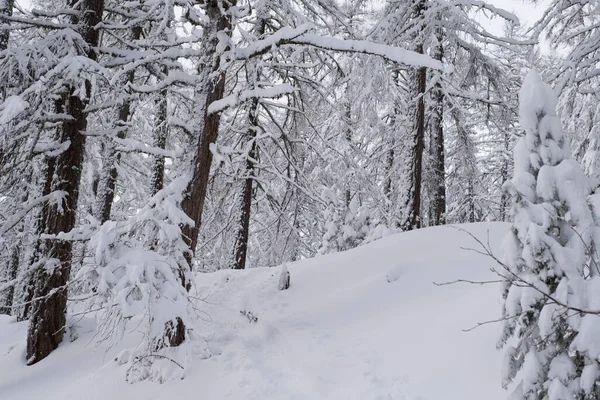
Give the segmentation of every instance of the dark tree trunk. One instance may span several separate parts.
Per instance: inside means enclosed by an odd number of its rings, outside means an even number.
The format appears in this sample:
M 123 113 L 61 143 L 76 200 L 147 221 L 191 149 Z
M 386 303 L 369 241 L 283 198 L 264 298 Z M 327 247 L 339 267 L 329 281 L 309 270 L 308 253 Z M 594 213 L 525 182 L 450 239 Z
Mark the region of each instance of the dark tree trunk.
M 4 0 L 0 9 L 0 15 L 12 16 L 13 12 L 14 4 L 14 0 Z M 0 29 L 0 52 L 8 48 L 8 43 L 10 35 L 10 29 Z M 3 100 L 5 96 L 6 90 L 6 86 L 9 82 L 0 82 L 0 99 Z M 2 21 L 2 23 L 6 24 L 6 21 Z M 0 154 L 0 163 L 2 158 Z
M 18 270 L 20 249 L 21 244 L 19 241 L 13 248 L 7 264 L 8 278 L 10 280 L 16 279 Z M 0 314 L 4 314 L 11 315 L 14 296 L 14 285 L 8 289 L 8 291 L 4 306 L 0 308 Z M 14 0 L 4 0 L 0 9 L 0 15 L 11 16 L 13 15 Z M 10 32 L 8 29 L 0 29 L 0 51 L 6 50 L 8 47 L 8 43 Z M 5 83 L 0 83 L 0 101 L 4 100 L 6 91 Z M 0 165 L 2 164 L 3 156 L 3 151 L 0 147 Z
M 505 131 L 504 136 L 504 145 L 502 157 L 501 171 L 502 183 L 508 181 L 509 177 L 509 168 L 510 146 L 510 142 L 511 138 L 509 133 Z M 508 221 L 508 212 L 510 205 L 510 197 L 508 192 L 501 187 L 502 192 L 501 193 L 500 216 L 500 221 Z
M 419 68 L 414 75 L 413 101 L 417 101 L 414 110 L 414 121 L 412 133 L 412 137 L 408 146 L 408 152 L 407 159 L 404 160 L 405 166 L 403 174 L 407 186 L 401 189 L 406 191 L 403 195 L 403 217 L 400 222 L 400 226 L 404 231 L 420 228 L 421 187 L 422 179 L 422 170 L 424 143 L 425 123 L 425 106 L 424 95 L 426 87 L 426 68 Z M 418 45 L 416 51 L 423 54 L 423 45 Z
M 393 140 L 391 143 L 391 148 L 387 151 L 385 169 L 386 174 L 385 178 L 384 189 L 384 194 L 387 202 L 391 204 L 392 202 L 392 172 L 394 163 L 395 155 L 394 148 L 395 144 Z
M 153 138 L 153 146 L 161 149 L 165 149 L 168 135 L 167 114 L 168 99 L 167 96 L 167 90 L 165 89 L 160 92 L 155 104 L 155 116 Z M 163 156 L 155 156 L 151 186 L 151 194 L 154 195 L 164 187 L 164 180 L 165 160 Z
M 10 35 L 10 29 L 0 29 L 0 51 L 8 49 L 8 43 Z M 14 0 L 4 0 L 3 4 L 2 2 L 3 7 L 0 7 L 0 14 L 10 17 L 13 13 L 14 4 Z
M 102 223 L 108 221 L 111 215 L 118 175 L 118 171 L 117 167 L 120 161 L 121 153 L 116 151 L 109 138 L 109 142 L 104 144 L 105 148 L 101 174 L 97 184 L 95 216 Z M 117 138 L 124 139 L 127 135 L 127 127 L 128 121 L 131 115 L 131 100 L 127 98 L 123 102 L 118 108 L 116 113 L 117 120 L 114 125 L 117 130 Z M 135 75 L 134 70 L 128 72 L 119 84 L 126 88 L 134 81 Z M 141 27 L 136 27 L 132 29 L 132 41 L 138 40 L 141 36 L 142 31 Z
M 239 226 L 235 241 L 234 250 L 234 269 L 245 269 L 248 245 L 250 216 L 251 212 L 253 183 L 255 174 L 254 167 L 254 161 L 257 156 L 257 146 L 256 139 L 258 127 L 258 100 L 254 99 L 251 104 L 249 112 L 249 121 L 250 127 L 247 136 L 247 140 L 251 145 L 246 162 L 245 170 L 246 176 L 243 185 Z
M 441 81 L 439 79 L 432 90 L 432 99 L 433 105 L 432 110 L 432 135 L 431 135 L 433 151 L 433 184 L 432 203 L 431 207 L 432 211 L 432 225 L 441 225 L 445 223 L 446 205 L 445 165 L 444 132 L 443 128 L 444 98 Z M 443 48 L 442 44 L 443 36 L 440 27 L 436 35 L 438 41 L 433 56 L 436 60 L 443 61 Z
M 346 119 L 347 127 L 345 138 L 349 150 L 351 149 L 352 135 L 352 111 L 350 101 L 348 100 L 345 105 L 345 115 Z M 346 208 L 349 208 L 350 203 L 352 195 L 351 192 L 350 185 L 347 179 L 344 186 L 346 186 L 345 191 L 345 204 Z M 352 154 L 346 154 L 345 156 L 348 168 L 351 168 L 349 160 Z M 347 90 L 347 97 L 348 95 L 348 88 Z
M 31 307 L 31 314 L 28 331 L 26 356 L 28 365 L 34 364 L 49 355 L 61 342 L 65 331 L 67 294 L 66 285 L 68 281 L 71 267 L 72 245 L 71 241 L 55 240 L 47 240 L 44 245 L 45 266 L 34 271 L 34 297 Z M 87 129 L 87 117 L 84 112 L 87 102 L 73 95 L 75 88 L 66 87 L 62 99 L 64 106 L 62 111 L 69 114 L 72 118 L 61 125 L 59 138 L 61 142 L 70 141 L 69 147 L 56 158 L 55 172 L 52 182 L 52 190 L 64 191 L 67 195 L 62 204 L 53 204 L 48 209 L 45 232 L 52 235 L 71 231 L 75 225 L 81 173 L 85 149 L 85 136 L 80 133 Z M 94 28 L 101 22 L 104 4 L 102 0 L 83 0 L 74 4 L 79 4 L 80 17 L 73 17 L 72 23 L 78 26 L 79 33 L 90 46 L 87 56 L 95 61 L 96 57 L 93 48 L 98 46 L 99 32 Z
M 36 277 L 34 272 L 27 277 L 27 282 L 23 289 L 23 297 L 24 305 L 21 313 L 18 317 L 18 320 L 21 321 L 29 319 L 31 310 L 32 300 L 34 296 L 35 281 Z M 41 195 L 46 196 L 50 194 L 52 190 L 52 180 L 55 173 L 56 165 L 56 157 L 48 157 L 46 160 L 45 169 L 44 186 Z M 41 210 L 37 218 L 36 228 L 39 233 L 46 233 L 46 223 L 48 219 L 49 205 L 46 203 L 42 205 Z M 34 245 L 35 247 L 30 262 L 31 265 L 38 263 L 43 256 L 42 254 L 44 243 L 41 239 L 37 239 Z M 56 100 L 54 107 L 56 113 L 62 112 L 64 107 L 61 100 Z M 58 138 L 61 130 L 57 128 L 56 138 Z
M 215 101 L 222 99 L 225 87 L 225 71 L 219 71 L 220 62 L 216 54 L 216 48 L 219 41 L 217 33 L 224 31 L 227 35 L 231 35 L 231 16 L 227 12 L 227 8 L 235 5 L 235 1 L 226 2 L 222 3 L 216 0 L 206 1 L 206 12 L 210 25 L 206 32 L 207 38 L 204 47 L 205 63 L 200 67 L 205 69 L 201 75 L 205 77 L 204 87 L 201 93 L 202 99 L 202 110 L 200 135 L 199 135 L 193 167 L 192 177 L 188 185 L 185 198 L 182 203 L 182 209 L 194 222 L 194 226 L 184 226 L 182 230 L 184 238 L 190 250 L 186 256 L 190 269 L 197 244 L 199 231 L 212 161 L 212 153 L 209 146 L 217 141 L 220 119 L 220 113 L 208 114 L 208 106 Z M 190 283 L 184 282 L 184 286 L 188 288 Z
M 394 107 L 389 120 L 390 132 L 389 136 L 390 140 L 389 148 L 387 151 L 384 169 L 385 173 L 383 191 L 386 203 L 387 222 L 388 226 L 399 225 L 398 217 L 395 212 L 395 207 L 396 199 L 393 198 L 393 179 L 398 176 L 394 173 L 396 162 L 397 164 L 395 148 L 397 140 L 400 140 L 396 137 L 400 129 L 400 124 L 398 120 L 400 113 L 400 105 L 397 98 L 394 103 Z M 394 69 L 392 73 L 392 78 L 396 85 L 400 85 L 399 81 L 400 77 L 398 69 Z
M 11 249 L 11 253 L 9 259 L 7 263 L 8 279 L 10 281 L 15 280 L 17 277 L 20 258 L 20 249 L 21 243 L 19 242 Z M 0 314 L 12 315 L 12 308 L 14 301 L 15 285 L 13 285 L 7 289 L 7 294 L 5 300 L 4 306 L 0 308 Z
M 234 269 L 245 269 L 247 256 L 250 220 L 252 201 L 253 184 L 255 175 L 255 170 L 254 161 L 257 157 L 258 150 L 256 140 L 258 132 L 258 109 L 259 103 L 258 99 L 253 99 L 249 106 L 248 115 L 248 120 L 249 128 L 246 136 L 246 143 L 251 145 L 245 163 L 245 178 L 242 190 L 241 202 L 238 231 L 235 237 L 234 252 Z M 256 62 L 252 62 L 247 69 L 247 80 L 256 88 L 260 78 L 261 72 Z M 260 19 L 255 32 L 258 38 L 264 35 L 266 24 L 265 19 Z
M 401 206 L 403 207 L 401 220 L 399 222 L 400 228 L 406 231 L 421 227 L 420 211 L 421 205 L 421 195 L 422 173 L 425 127 L 425 100 L 424 96 L 426 88 L 426 68 L 418 68 L 414 73 L 411 84 L 412 86 L 412 95 L 410 100 L 417 103 L 413 106 L 411 115 L 414 115 L 412 137 L 408 146 L 408 157 L 404 162 L 404 171 L 402 171 L 405 181 L 405 187 L 401 189 L 407 192 L 402 193 L 403 199 Z M 414 12 L 415 18 L 421 18 L 426 6 L 425 1 L 421 0 L 415 5 Z M 418 44 L 415 46 L 414 51 L 420 54 L 424 54 L 424 48 L 423 44 L 418 42 L 421 38 L 416 38 Z

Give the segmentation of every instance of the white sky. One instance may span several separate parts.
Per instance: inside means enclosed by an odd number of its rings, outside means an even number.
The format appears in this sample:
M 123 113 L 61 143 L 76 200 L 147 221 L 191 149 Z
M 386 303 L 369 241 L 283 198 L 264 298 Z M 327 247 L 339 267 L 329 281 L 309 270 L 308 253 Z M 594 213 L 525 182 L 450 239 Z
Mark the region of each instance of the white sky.
M 545 0 L 539 1 L 537 5 L 532 4 L 531 0 L 487 0 L 487 2 L 497 7 L 513 13 L 519 17 L 522 25 L 529 27 L 541 17 L 543 11 L 550 1 L 551 0 Z M 490 25 L 490 30 L 496 33 L 502 34 L 503 20 L 496 18 Z M 483 17 L 481 17 L 480 23 L 483 23 Z

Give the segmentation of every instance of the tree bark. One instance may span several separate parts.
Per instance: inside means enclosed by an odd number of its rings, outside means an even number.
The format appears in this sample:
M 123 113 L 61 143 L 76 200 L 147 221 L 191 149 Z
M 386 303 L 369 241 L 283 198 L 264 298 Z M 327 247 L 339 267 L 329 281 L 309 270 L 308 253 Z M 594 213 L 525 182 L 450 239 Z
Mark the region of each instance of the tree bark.
M 414 122 L 409 145 L 407 158 L 404 162 L 404 171 L 402 171 L 405 181 L 405 187 L 400 188 L 406 192 L 402 193 L 403 199 L 401 204 L 403 208 L 399 227 L 406 231 L 419 228 L 421 223 L 420 218 L 421 196 L 422 171 L 425 125 L 425 106 L 424 95 L 426 87 L 426 68 L 419 68 L 414 75 L 413 99 L 416 103 L 413 109 L 414 117 Z M 423 46 L 419 45 L 416 49 L 417 52 L 423 54 Z
M 241 208 L 239 226 L 235 241 L 234 252 L 234 269 L 245 269 L 246 263 L 248 245 L 250 216 L 251 212 L 252 198 L 252 192 L 255 173 L 254 168 L 254 161 L 257 156 L 257 148 L 256 139 L 258 127 L 258 99 L 253 99 L 249 112 L 249 121 L 250 127 L 247 134 L 247 142 L 252 144 L 247 157 L 245 169 L 246 177 L 243 185 L 241 201 Z
M 0 14 L 10 17 L 13 13 L 14 4 L 14 0 L 4 0 L 1 4 L 0 10 Z M 0 29 L 0 51 L 8 49 L 8 43 L 10 35 L 10 29 Z
M 404 162 L 404 171 L 402 171 L 405 181 L 405 187 L 400 189 L 406 192 L 402 194 L 403 198 L 401 202 L 402 210 L 402 216 L 399 222 L 399 227 L 404 231 L 420 228 L 421 224 L 420 213 L 421 197 L 422 172 L 425 126 L 425 100 L 424 96 L 426 89 L 426 68 L 422 67 L 417 69 L 414 73 L 411 84 L 412 90 L 411 101 L 415 103 L 412 109 L 412 115 L 414 115 L 413 127 L 411 140 L 408 146 L 408 157 Z M 426 7 L 425 1 L 421 0 L 415 5 L 414 12 L 415 18 L 422 18 L 422 14 Z M 423 44 L 419 42 L 421 38 L 416 38 L 417 42 L 414 51 L 420 54 L 424 54 L 424 48 Z
M 11 254 L 7 263 L 8 279 L 11 280 L 15 279 L 17 275 L 19 263 L 21 241 L 17 242 L 11 250 Z M 9 288 L 3 307 L 0 308 L 0 314 L 4 314 L 11 315 L 14 296 L 14 286 Z M 13 16 L 14 0 L 5 0 L 0 2 L 0 15 Z M 10 29 L 0 29 L 0 52 L 7 49 L 10 35 Z M 4 100 L 6 93 L 6 82 L 1 84 L 0 85 L 0 100 Z M 0 166 L 2 163 L 4 150 L 0 147 Z
M 226 13 L 228 8 L 235 5 L 236 1 L 223 2 L 211 0 L 206 2 L 206 14 L 210 22 L 210 27 L 206 30 L 207 39 L 204 45 L 204 62 L 201 66 L 201 74 L 205 79 L 201 93 L 201 122 L 200 133 L 197 144 L 191 179 L 186 190 L 186 196 L 182 203 L 182 209 L 194 222 L 194 226 L 184 226 L 182 230 L 184 239 L 190 250 L 186 257 L 188 264 L 192 267 L 204 205 L 212 160 L 212 153 L 209 146 L 215 143 L 218 135 L 220 117 L 219 113 L 208 114 L 208 106 L 215 101 L 222 99 L 224 93 L 226 76 L 224 71 L 220 71 L 220 61 L 217 55 L 218 33 L 224 33 L 231 36 L 231 16 Z M 184 286 L 188 287 L 190 283 L 184 282 Z
M 159 93 L 155 103 L 155 117 L 153 133 L 153 146 L 161 149 L 165 149 L 168 135 L 168 128 L 167 119 L 168 105 L 167 90 L 165 89 Z M 158 191 L 162 189 L 164 185 L 165 157 L 156 155 L 154 160 L 153 175 L 151 185 L 151 195 L 155 195 Z
M 13 246 L 9 259 L 7 263 L 8 279 L 9 281 L 13 280 L 17 278 L 19 263 L 20 259 L 20 255 L 21 241 Z M 12 315 L 12 308 L 14 301 L 15 286 L 13 285 L 7 289 L 7 294 L 5 299 L 4 306 L 0 307 L 0 314 Z
M 66 285 L 68 281 L 71 267 L 72 245 L 71 241 L 55 240 L 46 240 L 44 248 L 45 266 L 34 271 L 35 280 L 34 297 L 31 307 L 31 314 L 28 331 L 26 356 L 28 365 L 36 363 L 48 356 L 61 342 L 65 331 L 67 294 Z M 53 204 L 49 206 L 46 222 L 45 233 L 52 235 L 71 231 L 75 225 L 80 181 L 85 149 L 85 135 L 80 134 L 87 129 L 87 116 L 84 111 L 88 101 L 74 95 L 75 87 L 65 87 L 65 92 L 61 97 L 64 106 L 62 111 L 69 114 L 72 118 L 64 122 L 59 129 L 61 142 L 70 141 L 69 147 L 56 158 L 55 174 L 52 180 L 52 191 L 64 191 L 67 195 L 62 204 Z M 104 5 L 103 0 L 83 0 L 71 3 L 71 7 L 78 4 L 80 13 L 72 18 L 72 23 L 77 26 L 82 37 L 90 46 L 86 56 L 93 60 L 97 58 L 93 49 L 98 46 L 99 32 L 95 27 L 101 22 Z
M 432 99 L 433 103 L 431 119 L 433 156 L 433 196 L 431 208 L 432 208 L 432 225 L 441 225 L 445 223 L 446 205 L 445 166 L 444 132 L 443 125 L 444 103 L 444 93 L 442 89 L 442 84 L 439 79 L 432 90 Z M 443 34 L 440 27 L 436 34 L 438 42 L 434 51 L 433 58 L 442 62 L 444 53 L 442 44 L 443 38 Z
M 28 278 L 23 291 L 23 299 L 24 305 L 21 313 L 17 318 L 20 322 L 29 319 L 31 310 L 32 300 L 34 296 L 36 275 L 33 272 Z M 56 165 L 56 157 L 46 157 L 45 169 L 44 186 L 42 192 L 42 196 L 46 196 L 50 194 L 52 189 L 52 181 L 55 173 Z M 49 205 L 46 203 L 42 205 L 41 210 L 37 218 L 36 229 L 38 233 L 46 232 L 46 223 L 48 219 Z M 44 242 L 38 238 L 34 245 L 35 247 L 30 262 L 31 265 L 38 263 L 42 257 L 42 253 Z M 62 101 L 60 99 L 55 102 L 54 108 L 57 113 L 61 112 L 63 109 Z M 60 133 L 60 128 L 57 128 L 55 137 L 58 138 Z
M 4 15 L 9 17 L 12 16 L 14 7 L 14 0 L 4 0 L 0 2 L 0 15 Z M 0 52 L 6 50 L 8 47 L 8 43 L 10 35 L 10 29 L 0 29 Z M 4 100 L 6 89 L 8 82 L 2 82 L 0 85 L 0 99 Z M 0 163 L 2 159 L 1 155 L 2 149 L 0 149 Z M 3 21 L 1 22 L 5 24 L 9 22 Z

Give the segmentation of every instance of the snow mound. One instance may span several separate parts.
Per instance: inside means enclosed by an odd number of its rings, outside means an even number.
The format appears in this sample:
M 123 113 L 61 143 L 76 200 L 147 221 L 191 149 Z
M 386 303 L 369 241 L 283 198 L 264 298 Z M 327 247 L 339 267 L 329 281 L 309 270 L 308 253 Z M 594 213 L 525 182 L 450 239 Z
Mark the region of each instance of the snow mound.
M 476 281 L 497 279 L 489 269 L 494 265 L 492 260 L 463 248 L 478 246 L 469 235 L 451 227 L 438 227 L 393 235 L 353 250 L 288 264 L 293 283 L 288 290 L 277 290 L 282 268 L 264 268 L 242 271 L 227 270 L 197 276 L 193 293 L 198 321 L 191 336 L 198 338 L 195 346 L 186 346 L 190 363 L 183 380 L 171 379 L 162 384 L 147 382 L 125 383 L 126 368 L 115 360 L 123 350 L 134 346 L 141 340 L 133 325 L 120 345 L 109 349 L 94 342 L 94 322 L 92 317 L 70 317 L 74 340 L 64 342 L 51 356 L 32 366 L 26 366 L 24 361 L 26 324 L 0 315 L 0 398 L 13 400 L 38 399 L 162 399 L 198 397 L 208 399 L 340 399 L 459 400 L 504 399 L 507 393 L 500 388 L 501 353 L 494 349 L 501 326 L 489 323 L 467 333 L 463 330 L 500 315 L 500 288 L 496 285 L 459 284 L 438 286 L 434 284 L 461 279 Z M 509 225 L 500 223 L 461 225 L 498 251 Z

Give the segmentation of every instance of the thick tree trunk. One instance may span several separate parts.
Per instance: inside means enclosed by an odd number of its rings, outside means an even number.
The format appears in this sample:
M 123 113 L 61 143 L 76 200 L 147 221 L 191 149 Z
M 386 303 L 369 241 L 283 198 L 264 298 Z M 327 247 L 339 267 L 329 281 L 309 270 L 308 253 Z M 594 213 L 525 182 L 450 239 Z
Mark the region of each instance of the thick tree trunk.
M 153 133 L 153 146 L 161 149 L 165 149 L 168 136 L 168 129 L 167 118 L 168 106 L 167 89 L 160 91 L 155 103 L 155 117 Z M 155 195 L 158 191 L 162 189 L 164 185 L 165 158 L 162 156 L 155 156 L 151 186 L 151 195 Z
M 67 294 L 66 285 L 68 281 L 71 267 L 72 245 L 71 241 L 55 240 L 46 240 L 44 251 L 46 261 L 44 267 L 35 269 L 35 286 L 28 331 L 26 356 L 28 365 L 34 364 L 49 355 L 61 342 L 65 331 Z M 87 102 L 74 95 L 75 88 L 67 87 L 62 97 L 64 107 L 62 111 L 68 114 L 73 118 L 64 122 L 60 128 L 60 142 L 70 141 L 69 147 L 56 158 L 55 173 L 52 182 L 52 191 L 63 191 L 67 194 L 62 204 L 52 204 L 48 210 L 45 233 L 53 235 L 71 231 L 75 225 L 81 173 L 85 149 L 85 136 L 80 133 L 87 129 L 87 116 L 84 112 Z M 79 4 L 80 17 L 73 17 L 73 24 L 79 26 L 79 32 L 91 48 L 87 55 L 91 59 L 97 59 L 93 49 L 98 46 L 99 32 L 94 28 L 101 22 L 104 5 L 103 0 L 83 0 L 74 4 Z
M 24 305 L 21 314 L 16 318 L 20 321 L 29 320 L 33 296 L 34 298 L 35 283 L 36 275 L 33 273 L 27 277 L 27 282 L 23 288 L 23 299 Z M 45 168 L 44 186 L 42 192 L 42 196 L 46 196 L 50 194 L 52 190 L 52 181 L 55 173 L 56 165 L 56 157 L 50 157 L 46 159 Z M 48 219 L 49 205 L 46 203 L 42 205 L 40 213 L 37 217 L 36 230 L 40 233 L 46 232 L 46 223 Z M 36 239 L 35 246 L 30 262 L 30 266 L 38 263 L 43 256 L 42 254 L 44 243 L 41 239 Z M 54 108 L 56 113 L 62 112 L 63 109 L 62 100 L 56 100 Z M 56 138 L 58 138 L 61 130 L 57 128 Z
M 416 103 L 414 107 L 414 121 L 413 125 L 412 136 L 408 145 L 408 152 L 407 157 L 404 161 L 404 169 L 402 172 L 405 185 L 401 190 L 405 191 L 401 194 L 404 200 L 400 203 L 403 208 L 399 227 L 405 231 L 420 228 L 421 188 L 425 125 L 425 102 L 424 97 L 426 86 L 426 68 L 419 68 L 414 75 L 413 99 Z M 419 45 L 416 49 L 417 52 L 423 54 L 423 46 Z
M 212 161 L 212 153 L 209 146 L 217 141 L 220 119 L 220 113 L 208 114 L 208 106 L 215 101 L 222 99 L 225 87 L 225 71 L 219 71 L 220 62 L 217 55 L 218 33 L 231 35 L 231 16 L 227 12 L 227 8 L 235 5 L 235 1 L 226 2 L 222 3 L 216 0 L 206 1 L 206 12 L 210 25 L 206 32 L 207 39 L 204 45 L 204 63 L 199 67 L 205 69 L 200 74 L 205 77 L 203 90 L 200 94 L 201 98 L 201 124 L 200 135 L 198 139 L 191 180 L 188 185 L 185 198 L 182 203 L 182 209 L 194 222 L 194 226 L 184 226 L 183 231 L 184 239 L 188 245 L 190 250 L 186 258 L 191 269 L 193 258 L 197 244 L 199 230 L 201 223 L 203 209 Z M 189 282 L 184 282 L 184 287 L 189 287 Z
M 433 150 L 433 188 L 431 209 L 432 213 L 432 225 L 441 225 L 445 223 L 446 205 L 445 165 L 444 133 L 443 126 L 444 100 L 444 94 L 442 88 L 442 82 L 438 80 L 431 92 L 433 105 L 432 109 L 431 122 L 432 133 L 431 137 Z M 433 56 L 436 60 L 443 61 L 442 33 L 440 28 L 437 33 L 437 43 Z
M 421 195 L 422 173 L 425 127 L 425 110 L 426 68 L 418 68 L 414 73 L 411 84 L 411 102 L 414 102 L 411 115 L 414 115 L 413 128 L 411 132 L 412 136 L 408 145 L 408 154 L 404 162 L 403 174 L 404 184 L 400 189 L 404 191 L 401 195 L 402 216 L 399 222 L 399 227 L 405 231 L 420 228 L 421 224 L 420 212 L 421 204 Z M 415 5 L 414 12 L 415 18 L 421 18 L 426 6 L 425 0 L 421 0 Z M 424 49 L 423 44 L 418 42 L 420 38 L 416 38 L 418 44 L 415 46 L 414 51 L 420 54 L 424 54 Z

